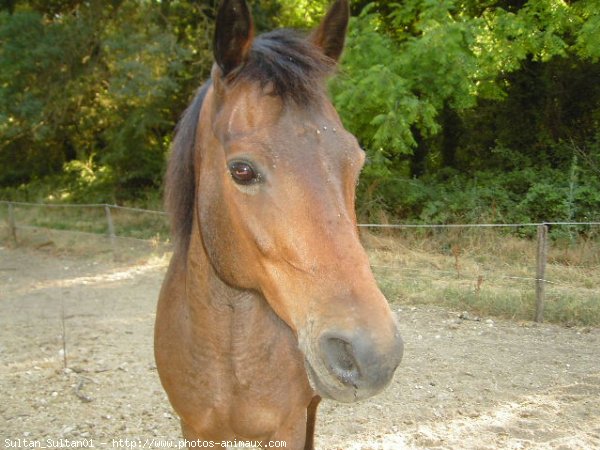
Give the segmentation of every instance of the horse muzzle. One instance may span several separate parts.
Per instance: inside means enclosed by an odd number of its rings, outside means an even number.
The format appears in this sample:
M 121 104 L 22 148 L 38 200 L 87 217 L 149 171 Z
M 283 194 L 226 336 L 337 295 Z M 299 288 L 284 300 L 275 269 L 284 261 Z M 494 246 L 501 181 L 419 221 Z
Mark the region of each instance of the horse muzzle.
M 396 369 L 400 363 L 403 355 L 403 342 L 394 322 L 389 332 L 382 336 L 367 330 L 358 329 L 352 330 L 331 330 L 325 331 L 316 339 L 314 351 L 306 352 L 306 363 L 308 376 L 313 388 L 320 396 L 342 402 L 352 402 L 368 398 L 382 391 L 390 382 Z

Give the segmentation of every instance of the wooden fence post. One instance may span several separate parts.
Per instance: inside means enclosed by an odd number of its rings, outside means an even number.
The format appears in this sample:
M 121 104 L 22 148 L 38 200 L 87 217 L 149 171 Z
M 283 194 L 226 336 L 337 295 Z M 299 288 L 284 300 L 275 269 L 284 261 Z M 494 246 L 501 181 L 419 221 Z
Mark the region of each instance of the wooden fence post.
M 105 213 L 107 221 L 108 229 L 108 234 L 110 238 L 111 243 L 111 247 L 114 249 L 116 235 L 115 234 L 114 226 L 110 209 L 110 205 L 104 205 Z
M 16 230 L 16 223 L 14 213 L 14 207 L 12 203 L 8 203 L 8 221 L 9 233 L 14 243 L 16 244 L 18 243 L 17 239 Z
M 537 260 L 536 283 L 536 299 L 535 322 L 543 322 L 543 317 L 545 297 L 545 271 L 547 258 L 548 240 L 548 227 L 545 223 L 537 226 Z

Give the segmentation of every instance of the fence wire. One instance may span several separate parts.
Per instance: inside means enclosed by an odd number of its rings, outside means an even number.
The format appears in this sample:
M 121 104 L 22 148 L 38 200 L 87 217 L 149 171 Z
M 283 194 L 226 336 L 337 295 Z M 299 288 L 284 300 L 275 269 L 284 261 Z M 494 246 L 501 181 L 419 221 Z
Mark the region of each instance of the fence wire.
M 394 224 L 362 223 L 358 224 L 358 228 L 387 229 L 436 229 L 469 228 L 506 228 L 537 227 L 541 225 L 552 226 L 600 226 L 600 222 L 580 222 L 558 221 L 545 221 L 543 222 L 503 223 L 477 223 L 455 224 Z M 168 213 L 164 211 L 122 206 L 113 204 L 99 203 L 84 204 L 52 203 L 37 203 L 0 200 L 0 204 L 8 206 L 12 205 L 17 206 L 47 208 L 90 208 L 118 210 L 168 217 Z
M 560 316 L 567 309 L 576 322 L 600 323 L 600 222 L 571 222 L 550 221 L 538 223 L 426 224 L 386 224 L 364 223 L 358 225 L 362 241 L 371 261 L 372 268 L 383 292 L 390 300 L 405 299 L 414 302 L 442 302 L 456 308 L 478 308 L 481 303 L 497 302 L 498 315 L 517 317 L 529 316 L 541 318 L 539 308 L 545 306 L 551 317 Z M 168 249 L 170 244 L 168 214 L 162 211 L 106 204 L 54 204 L 0 201 L 0 221 L 6 223 L 10 234 L 16 241 L 21 234 L 43 230 L 85 237 L 78 241 L 86 241 L 95 236 L 108 241 L 114 251 L 121 246 L 115 242 L 148 244 Z M 547 234 L 549 227 L 554 231 L 550 238 Z M 540 242 L 540 230 L 544 231 L 544 238 Z M 555 233 L 566 228 L 569 232 Z

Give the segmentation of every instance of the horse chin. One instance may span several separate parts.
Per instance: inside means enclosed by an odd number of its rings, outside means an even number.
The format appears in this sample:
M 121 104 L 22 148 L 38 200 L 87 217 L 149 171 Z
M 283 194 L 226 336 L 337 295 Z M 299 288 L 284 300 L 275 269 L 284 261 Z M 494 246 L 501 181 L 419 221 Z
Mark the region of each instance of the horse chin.
M 350 384 L 345 383 L 330 372 L 322 365 L 317 364 L 313 365 L 308 357 L 305 360 L 305 367 L 310 386 L 318 395 L 325 399 L 333 400 L 344 403 L 351 403 L 370 398 L 383 390 L 386 386 L 382 386 L 376 389 L 364 388 Z M 323 370 L 316 369 L 315 366 L 316 366 Z
M 335 383 L 340 385 L 336 386 L 332 383 L 325 382 L 322 377 L 318 375 L 313 367 L 307 359 L 305 365 L 308 378 L 311 387 L 317 394 L 323 398 L 345 403 L 351 403 L 359 400 L 358 392 L 357 388 L 345 386 L 341 383 Z

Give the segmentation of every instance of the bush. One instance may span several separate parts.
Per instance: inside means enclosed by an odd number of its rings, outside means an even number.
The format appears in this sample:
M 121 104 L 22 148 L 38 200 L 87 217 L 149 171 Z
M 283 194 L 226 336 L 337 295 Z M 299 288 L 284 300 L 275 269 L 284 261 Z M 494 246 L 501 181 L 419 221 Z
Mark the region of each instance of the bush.
M 381 181 L 374 191 L 360 190 L 358 202 L 362 220 L 374 220 L 381 216 L 380 210 L 400 222 L 433 223 L 532 223 L 559 221 L 592 221 L 600 219 L 600 183 L 593 177 L 583 177 L 574 184 L 563 171 L 556 169 L 541 169 L 525 168 L 508 172 L 480 171 L 470 175 L 450 170 L 443 170 L 434 175 L 427 175 L 418 179 L 411 179 L 404 177 L 389 177 Z

